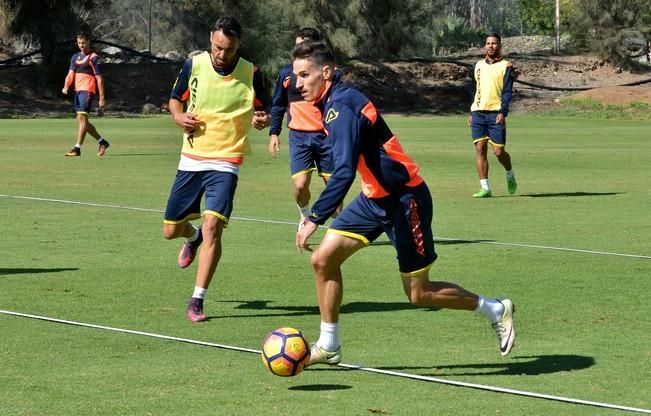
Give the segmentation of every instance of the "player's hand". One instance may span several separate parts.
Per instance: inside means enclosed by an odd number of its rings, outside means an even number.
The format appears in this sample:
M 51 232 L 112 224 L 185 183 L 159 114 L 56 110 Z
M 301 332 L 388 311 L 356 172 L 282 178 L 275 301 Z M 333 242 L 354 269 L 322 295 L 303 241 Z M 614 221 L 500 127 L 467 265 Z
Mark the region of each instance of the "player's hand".
M 307 242 L 310 236 L 315 232 L 319 225 L 307 220 L 303 220 L 302 225 L 299 230 L 296 234 L 296 246 L 299 253 L 301 253 L 305 250 L 310 252 L 314 251 Z
M 278 154 L 280 149 L 279 147 L 280 143 L 278 135 L 272 134 L 271 136 L 270 134 L 270 139 L 268 148 L 269 152 L 274 159 Z
M 265 128 L 270 125 L 270 121 L 271 119 L 269 115 L 264 111 L 255 111 L 253 116 L 252 125 L 252 126 L 258 130 L 261 130 Z
M 98 116 L 103 116 L 104 114 L 105 105 L 105 101 L 103 97 L 100 97 L 98 105 Z
M 472 115 L 470 115 L 469 117 L 468 115 L 467 123 L 468 127 L 471 127 L 472 125 Z
M 65 87 L 61 90 L 62 94 L 67 95 L 68 93 L 68 88 L 65 88 Z
M 189 113 L 181 113 L 177 115 L 174 115 L 174 120 L 176 124 L 183 128 L 186 133 L 192 133 L 201 122 L 195 117 L 198 116 L 194 113 L 187 112 Z
M 496 124 L 503 124 L 505 120 L 504 114 L 498 113 L 496 117 Z

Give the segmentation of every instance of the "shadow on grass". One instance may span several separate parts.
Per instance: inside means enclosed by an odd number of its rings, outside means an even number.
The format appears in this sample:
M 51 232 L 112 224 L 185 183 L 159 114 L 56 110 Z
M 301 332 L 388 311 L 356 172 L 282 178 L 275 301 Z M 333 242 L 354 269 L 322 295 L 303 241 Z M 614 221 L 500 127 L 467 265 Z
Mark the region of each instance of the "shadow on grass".
M 103 157 L 123 157 L 144 156 L 163 156 L 170 155 L 170 153 L 120 153 L 114 154 L 116 153 L 111 153 L 109 154 L 107 150 L 107 154 Z
M 229 301 L 216 301 L 219 303 L 240 303 L 232 309 L 244 310 L 265 311 L 265 313 L 236 315 L 221 316 L 224 318 L 238 318 L 261 317 L 319 315 L 319 311 L 318 306 L 291 306 L 287 305 L 277 306 L 272 305 L 273 301 L 242 301 L 233 300 Z M 373 312 L 387 312 L 418 309 L 426 311 L 437 311 L 439 308 L 425 308 L 413 306 L 408 301 L 403 302 L 353 302 L 342 305 L 340 311 L 343 314 L 364 313 Z
M 0 268 L 0 276 L 4 276 L 20 274 L 28 274 L 47 273 L 51 273 L 69 271 L 75 271 L 80 270 L 77 268 Z
M 617 195 L 622 193 L 620 192 L 562 192 L 558 193 L 543 193 L 523 194 L 519 196 L 536 198 L 543 197 L 574 197 L 597 196 L 604 196 Z
M 349 385 L 333 384 L 310 384 L 312 385 L 293 386 L 288 388 L 288 390 L 297 391 L 326 391 L 343 390 L 347 390 L 353 387 Z
M 434 377 L 441 376 L 466 376 L 489 375 L 537 375 L 580 370 L 588 368 L 595 364 L 594 358 L 585 356 L 575 355 L 542 355 L 540 356 L 517 356 L 512 358 L 515 360 L 527 360 L 518 362 L 511 361 L 500 363 L 462 364 L 426 367 L 379 367 L 377 368 L 388 370 L 423 370 L 430 369 L 435 371 L 429 374 L 420 374 Z

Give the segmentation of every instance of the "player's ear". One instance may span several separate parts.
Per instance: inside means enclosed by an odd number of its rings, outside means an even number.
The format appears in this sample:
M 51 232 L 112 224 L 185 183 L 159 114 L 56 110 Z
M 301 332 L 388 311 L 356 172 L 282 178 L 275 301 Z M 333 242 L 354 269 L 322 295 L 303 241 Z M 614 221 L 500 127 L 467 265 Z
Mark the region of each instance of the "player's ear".
M 331 65 L 327 64 L 322 67 L 322 74 L 324 79 L 327 80 L 331 80 L 333 72 L 333 68 Z

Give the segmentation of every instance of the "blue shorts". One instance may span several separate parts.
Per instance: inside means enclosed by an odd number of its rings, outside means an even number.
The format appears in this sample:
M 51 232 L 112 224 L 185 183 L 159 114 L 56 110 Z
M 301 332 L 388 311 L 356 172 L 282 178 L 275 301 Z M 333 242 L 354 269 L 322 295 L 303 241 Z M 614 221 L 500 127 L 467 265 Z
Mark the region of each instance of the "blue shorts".
M 492 144 L 500 146 L 505 146 L 506 142 L 506 121 L 502 124 L 496 124 L 496 118 L 499 113 L 493 111 L 489 112 L 479 111 L 473 111 L 471 114 L 471 128 L 472 138 L 474 143 L 484 140 L 488 140 Z
M 205 205 L 203 213 L 213 215 L 220 219 L 227 224 L 233 209 L 233 200 L 239 176 L 229 172 L 209 171 L 190 172 L 186 171 L 178 171 L 168 201 L 164 216 L 164 222 L 168 224 L 177 224 L 186 221 L 200 218 L 201 199 L 205 193 Z
M 290 169 L 292 177 L 301 174 L 307 173 L 316 170 L 320 176 L 329 176 L 333 170 L 333 159 L 331 153 L 332 144 L 331 146 L 332 139 L 323 132 L 305 132 L 290 130 L 289 138 Z
M 76 113 L 88 113 L 91 111 L 95 96 L 92 92 L 86 91 L 79 91 L 75 93 L 75 98 L 74 103 Z
M 431 195 L 427 186 L 424 182 L 422 184 L 382 198 L 370 199 L 360 193 L 333 221 L 328 231 L 360 240 L 367 246 L 385 232 L 396 249 L 400 272 L 404 274 L 419 272 L 430 267 L 437 257 L 435 251 L 431 224 L 433 216 L 433 205 Z

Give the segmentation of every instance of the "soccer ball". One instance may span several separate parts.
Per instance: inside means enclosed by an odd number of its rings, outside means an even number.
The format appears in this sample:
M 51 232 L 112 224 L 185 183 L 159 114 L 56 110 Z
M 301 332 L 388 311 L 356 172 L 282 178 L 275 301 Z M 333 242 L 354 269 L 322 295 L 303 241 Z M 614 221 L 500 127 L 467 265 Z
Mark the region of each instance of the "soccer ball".
M 265 338 L 263 343 L 261 356 L 264 366 L 274 375 L 285 377 L 295 376 L 303 371 L 305 364 L 309 361 L 310 355 L 310 349 L 307 341 L 301 332 L 297 329 L 289 327 L 283 327 L 270 332 Z

